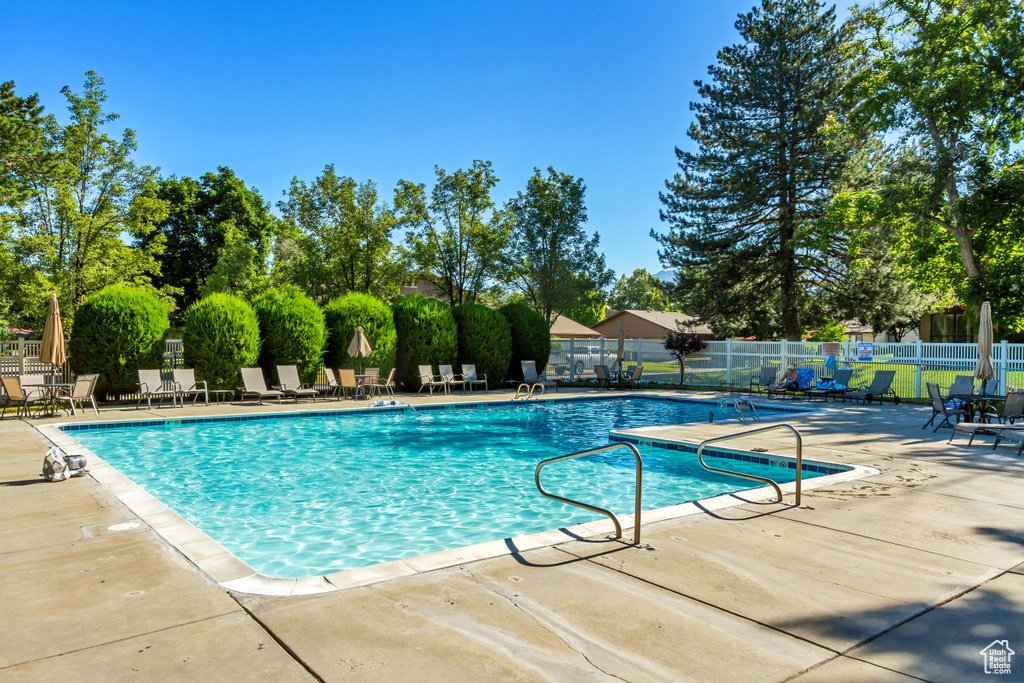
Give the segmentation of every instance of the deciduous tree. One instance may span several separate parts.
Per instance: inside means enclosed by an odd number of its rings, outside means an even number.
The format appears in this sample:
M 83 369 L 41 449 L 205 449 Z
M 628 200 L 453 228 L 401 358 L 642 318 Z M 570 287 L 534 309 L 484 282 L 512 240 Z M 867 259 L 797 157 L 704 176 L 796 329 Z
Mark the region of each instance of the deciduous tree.
M 606 287 L 612 281 L 613 273 L 606 268 L 604 255 L 599 252 L 599 234 L 590 235 L 583 228 L 587 215 L 584 198 L 585 188 L 583 180 L 549 167 L 546 178 L 538 168 L 528 181 L 525 192 L 521 191 L 505 207 L 514 224 L 506 255 L 511 281 L 544 316 L 550 328 L 556 318 L 573 307 L 588 292 Z
M 644 310 L 649 308 L 656 311 L 663 311 L 670 310 L 671 305 L 661 282 L 652 276 L 644 269 L 636 269 L 631 276 L 624 275 L 616 282 L 609 299 L 609 305 L 613 308 L 621 310 L 628 309 L 637 309 Z
M 400 180 L 395 192 L 395 209 L 402 223 L 410 229 L 407 238 L 408 253 L 419 274 L 444 292 L 453 306 L 465 301 L 475 301 L 477 293 L 496 280 L 505 280 L 502 255 L 509 237 L 510 229 L 508 217 L 502 212 L 495 210 L 490 194 L 498 181 L 489 161 L 475 160 L 471 169 L 460 169 L 451 174 L 435 165 L 436 182 L 428 198 L 425 185 Z
M 293 177 L 286 200 L 277 204 L 291 230 L 283 234 L 275 253 L 275 279 L 296 284 L 315 300 L 322 302 L 349 292 L 365 292 L 381 298 L 397 295 L 406 271 L 404 261 L 390 239 L 399 224 L 392 209 L 379 200 L 376 184 L 369 180 L 360 184 L 350 177 L 337 175 L 334 164 L 328 164 L 320 176 L 308 183 Z

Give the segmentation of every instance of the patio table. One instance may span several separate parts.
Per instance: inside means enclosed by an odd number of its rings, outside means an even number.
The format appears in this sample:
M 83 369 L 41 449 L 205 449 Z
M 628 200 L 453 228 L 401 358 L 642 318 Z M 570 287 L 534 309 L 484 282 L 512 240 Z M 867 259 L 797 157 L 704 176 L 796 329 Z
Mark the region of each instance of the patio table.
M 44 383 L 42 384 L 26 384 L 22 385 L 24 389 L 40 389 L 44 397 L 42 404 L 45 413 L 47 417 L 52 417 L 56 415 L 57 411 L 57 400 L 60 389 L 70 389 L 76 386 L 72 383 Z
M 986 419 L 986 408 L 990 405 L 1003 402 L 1007 399 L 1007 395 L 991 394 L 981 394 L 953 393 L 947 395 L 947 399 L 954 399 L 962 401 L 968 405 L 968 417 L 970 422 L 975 422 L 975 415 L 976 409 L 979 414 L 979 420 L 983 422 L 990 422 L 990 418 Z

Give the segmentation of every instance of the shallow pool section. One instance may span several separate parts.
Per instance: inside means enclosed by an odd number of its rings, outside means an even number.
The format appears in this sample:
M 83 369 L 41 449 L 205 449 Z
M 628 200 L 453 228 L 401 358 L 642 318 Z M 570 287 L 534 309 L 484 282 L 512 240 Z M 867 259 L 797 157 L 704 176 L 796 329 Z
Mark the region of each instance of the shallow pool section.
M 462 406 L 417 411 L 292 413 L 274 416 L 64 426 L 70 435 L 258 571 L 274 577 L 312 576 L 573 525 L 601 517 L 542 497 L 534 488 L 534 467 L 545 458 L 608 444 L 610 430 L 708 420 L 714 404 L 663 399 L 615 398 Z M 703 471 L 692 452 L 640 445 L 645 465 L 643 509 L 659 508 L 759 486 L 753 482 Z M 554 464 L 543 472 L 547 490 L 627 514 L 633 511 L 634 462 L 627 450 Z M 775 463 L 713 459 L 718 465 L 792 482 L 796 470 Z M 830 473 L 827 468 L 804 465 L 804 479 Z

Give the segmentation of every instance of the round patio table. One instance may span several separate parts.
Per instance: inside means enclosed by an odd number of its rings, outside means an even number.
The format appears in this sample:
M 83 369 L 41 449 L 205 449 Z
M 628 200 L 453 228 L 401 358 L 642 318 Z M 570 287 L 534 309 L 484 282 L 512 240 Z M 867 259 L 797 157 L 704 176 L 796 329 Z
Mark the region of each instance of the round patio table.
M 967 404 L 969 421 L 974 423 L 976 410 L 979 415 L 979 421 L 984 422 L 990 422 L 991 418 L 986 418 L 986 408 L 990 405 L 1003 402 L 1007 399 L 1007 395 L 989 394 L 978 394 L 956 393 L 947 395 L 947 399 L 954 399 L 962 401 Z
M 23 389 L 38 389 L 42 390 L 43 398 L 42 405 L 44 409 L 45 416 L 52 417 L 56 415 L 57 411 L 57 400 L 59 396 L 59 390 L 64 389 L 70 389 L 76 386 L 72 383 L 45 383 L 41 384 L 26 384 L 22 385 Z

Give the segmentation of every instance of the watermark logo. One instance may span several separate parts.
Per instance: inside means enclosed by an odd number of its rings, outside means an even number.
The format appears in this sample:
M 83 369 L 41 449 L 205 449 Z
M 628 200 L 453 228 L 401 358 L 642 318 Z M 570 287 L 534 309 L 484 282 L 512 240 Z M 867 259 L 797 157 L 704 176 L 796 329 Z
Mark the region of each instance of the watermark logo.
M 984 674 L 1008 675 L 1011 674 L 1012 658 L 1015 653 L 1010 647 L 1007 640 L 996 640 L 980 651 L 980 655 L 984 658 Z

